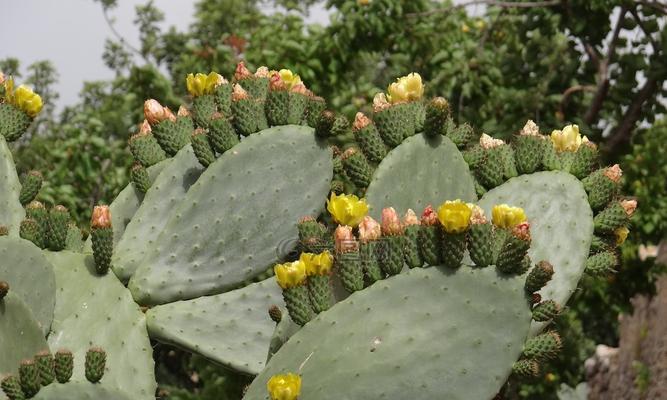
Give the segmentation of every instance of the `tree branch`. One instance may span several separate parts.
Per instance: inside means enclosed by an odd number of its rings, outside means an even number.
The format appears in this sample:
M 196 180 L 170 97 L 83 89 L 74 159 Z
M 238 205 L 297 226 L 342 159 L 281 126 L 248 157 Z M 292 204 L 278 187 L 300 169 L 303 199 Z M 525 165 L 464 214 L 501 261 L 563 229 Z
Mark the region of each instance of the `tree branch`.
M 559 6 L 563 0 L 538 1 L 530 2 L 496 1 L 498 0 L 471 0 L 470 2 L 452 5 L 448 7 L 440 8 L 423 12 L 406 14 L 407 17 L 415 17 L 428 16 L 441 13 L 446 13 L 457 9 L 464 8 L 475 5 L 481 5 L 494 6 L 504 8 L 522 8 L 545 7 Z
M 659 53 L 661 49 L 655 41 L 646 27 L 643 21 L 639 16 L 636 9 L 635 9 L 630 10 L 630 11 L 638 25 L 639 25 L 644 34 L 650 42 L 652 46 L 654 54 L 658 54 Z
M 626 7 L 622 7 L 619 14 L 608 48 L 607 54 L 604 60 L 600 61 L 598 67 L 599 78 L 596 92 L 589 108 L 584 117 L 584 122 L 589 125 L 596 121 L 608 92 L 609 86 L 608 68 L 612 57 L 614 55 L 621 29 L 623 20 L 627 11 Z
M 584 91 L 595 92 L 597 87 L 593 85 L 576 85 L 567 89 L 563 92 L 561 101 L 559 106 L 559 110 L 561 115 L 565 115 L 564 110 L 568 100 L 571 95 L 575 93 L 580 91 Z
M 115 29 L 114 25 L 109 16 L 106 8 L 103 8 L 103 15 L 105 20 L 107 24 L 114 36 L 118 39 L 121 44 L 136 54 L 140 56 L 145 59 L 140 51 L 128 43 L 122 35 Z
M 637 123 L 640 119 L 642 115 L 642 108 L 647 101 L 653 97 L 659 86 L 655 77 L 649 77 L 632 102 L 626 111 L 621 121 L 618 126 L 613 132 L 606 145 L 608 152 L 612 154 L 618 151 L 618 147 L 628 142 Z

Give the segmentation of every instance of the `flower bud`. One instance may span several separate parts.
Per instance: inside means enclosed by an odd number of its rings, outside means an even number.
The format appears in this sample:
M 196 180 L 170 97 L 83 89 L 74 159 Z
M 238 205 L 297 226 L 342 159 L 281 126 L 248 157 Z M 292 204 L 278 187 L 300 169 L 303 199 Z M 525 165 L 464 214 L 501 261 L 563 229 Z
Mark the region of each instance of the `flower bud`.
M 237 65 L 234 76 L 234 80 L 238 81 L 252 77 L 252 75 L 245 65 L 244 61 L 240 61 Z
M 387 99 L 384 93 L 378 93 L 374 96 L 373 103 L 373 111 L 376 113 L 380 112 L 390 107 L 391 107 L 391 105 Z
M 91 219 L 91 228 L 95 229 L 100 228 L 107 228 L 111 227 L 111 216 L 109 206 L 103 205 L 101 206 L 96 206 L 94 207 Z
M 355 116 L 355 118 L 353 124 L 353 130 L 358 131 L 362 129 L 371 124 L 371 120 L 364 114 L 362 112 L 358 112 Z
M 233 101 L 237 101 L 249 98 L 249 94 L 238 84 L 234 84 L 232 94 L 232 99 Z
M 422 214 L 421 221 L 422 225 L 433 226 L 433 225 L 437 225 L 439 223 L 438 216 L 434 209 L 433 209 L 431 205 L 428 205 L 424 210 Z
M 403 218 L 403 225 L 406 226 L 416 225 L 420 225 L 420 221 L 413 210 L 412 209 L 408 209 L 405 214 Z
M 628 216 L 628 217 L 632 217 L 637 207 L 637 202 L 638 201 L 630 199 L 632 200 L 621 200 L 620 203 L 623 208 Z
M 359 237 L 362 242 L 366 242 L 379 239 L 381 236 L 381 227 L 379 223 L 370 216 L 365 216 L 362 220 L 358 227 L 359 231 Z
M 604 175 L 606 176 L 611 180 L 616 183 L 620 183 L 620 182 L 622 175 L 622 171 L 619 165 L 615 164 L 611 167 L 605 168 L 603 172 Z
M 539 129 L 538 125 L 532 120 L 528 120 L 522 129 L 519 134 L 523 136 L 540 136 Z
M 493 138 L 485 133 L 481 135 L 479 142 L 480 146 L 484 149 L 491 149 L 502 145 L 506 143 L 502 140 Z
M 339 225 L 336 229 L 334 233 L 335 247 L 337 253 L 345 253 L 355 251 L 359 248 L 358 247 L 357 242 L 353 234 L 351 226 L 343 225 Z
M 381 228 L 383 235 L 397 235 L 403 233 L 403 227 L 401 223 L 400 219 L 396 211 L 393 207 L 387 207 L 382 210 L 382 219 Z

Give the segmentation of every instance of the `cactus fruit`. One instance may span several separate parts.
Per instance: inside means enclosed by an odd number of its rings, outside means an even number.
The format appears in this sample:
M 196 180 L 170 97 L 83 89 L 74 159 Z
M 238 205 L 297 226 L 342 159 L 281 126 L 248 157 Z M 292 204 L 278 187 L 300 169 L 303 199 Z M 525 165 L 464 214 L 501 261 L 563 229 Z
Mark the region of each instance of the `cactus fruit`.
M 595 276 L 603 276 L 613 271 L 618 262 L 616 254 L 612 251 L 604 251 L 590 256 L 586 262 L 586 267 L 585 271 L 589 274 Z
M 442 231 L 438 223 L 438 218 L 436 213 L 429 204 L 424 210 L 421 220 L 422 228 L 420 234 L 420 249 L 425 262 L 429 265 L 441 265 L 443 252 L 442 247 L 444 242 L 442 236 Z
M 67 350 L 58 350 L 55 355 L 54 359 L 55 367 L 55 375 L 58 382 L 62 384 L 67 382 L 71 379 L 73 372 L 73 364 L 74 366 L 73 356 L 71 352 Z
M 533 314 L 533 320 L 537 321 L 542 322 L 550 321 L 561 313 L 561 307 L 557 303 L 552 300 L 547 300 L 536 305 L 532 310 Z
M 206 132 L 202 129 L 198 127 L 192 134 L 191 138 L 192 148 L 197 158 L 202 166 L 206 168 L 215 161 L 216 157 L 212 147 L 209 141 L 209 138 Z
M 405 239 L 405 245 L 404 252 L 405 262 L 410 268 L 414 268 L 423 266 L 424 262 L 421 251 L 420 241 L 419 243 L 421 229 L 421 225 L 420 221 L 412 209 L 408 209 L 402 221 L 404 227 Z
M 222 154 L 230 149 L 234 146 L 239 143 L 239 139 L 230 121 L 221 115 L 214 117 L 209 126 L 208 137 L 213 148 L 218 154 Z
M 278 306 L 274 304 L 269 308 L 268 313 L 272 321 L 273 321 L 277 324 L 281 323 L 282 317 L 282 312 Z
M 315 135 L 320 138 L 324 138 L 333 137 L 332 130 L 333 125 L 336 120 L 336 115 L 333 111 L 327 110 L 323 110 L 318 117 L 317 122 L 315 126 Z
M 534 377 L 538 376 L 540 370 L 538 361 L 533 360 L 523 359 L 514 363 L 512 370 L 513 373 L 523 377 Z
M 336 269 L 339 273 L 342 285 L 349 293 L 363 289 L 364 285 L 364 276 L 361 262 L 359 254 L 359 245 L 354 235 L 350 226 L 339 225 L 334 234 L 336 251 L 335 264 Z
M 329 246 L 327 242 L 327 229 L 323 224 L 317 221 L 312 217 L 306 217 L 300 218 L 297 227 L 300 247 L 303 252 L 318 253 L 328 248 Z
M 58 205 L 49 210 L 48 223 L 48 240 L 49 248 L 54 251 L 59 251 L 64 249 L 66 245 L 67 236 L 71 218 L 68 210 L 63 205 Z
M 560 350 L 562 346 L 561 338 L 557 333 L 552 331 L 553 332 L 547 332 L 534 337 L 527 340 L 524 349 L 523 354 L 526 358 L 540 361 L 543 360 L 548 360 L 554 358 Z
M 263 113 L 261 100 L 258 99 L 252 96 L 242 87 L 237 84 L 235 84 L 233 88 L 231 110 L 232 110 L 234 126 L 238 133 L 244 136 L 247 136 L 260 130 L 258 123 L 261 114 Z
M 527 293 L 532 293 L 536 292 L 540 290 L 552 279 L 554 272 L 553 266 L 549 262 L 545 261 L 540 261 L 531 271 L 528 276 L 526 280 L 525 289 Z
M 25 396 L 21 387 L 20 384 L 19 378 L 13 375 L 6 375 L 0 383 L 0 387 L 4 392 L 10 400 L 24 400 Z
M 303 325 L 309 321 L 312 317 L 312 310 L 306 282 L 306 265 L 303 260 L 298 260 L 293 262 L 276 265 L 274 269 L 278 285 L 282 288 L 283 298 L 287 307 L 290 316 L 296 324 Z
M 19 197 L 21 204 L 25 205 L 29 203 L 34 200 L 42 186 L 43 180 L 42 174 L 38 171 L 29 171 L 26 175 L 22 185 Z
M 105 368 L 106 364 L 106 352 L 102 349 L 98 347 L 93 347 L 86 352 L 85 361 L 85 375 L 87 380 L 92 383 L 97 383 L 101 380 L 104 375 Z
M 110 212 L 108 206 L 96 206 L 93 211 L 91 219 L 91 232 L 93 253 L 95 261 L 96 270 L 99 275 L 105 275 L 111 266 L 111 262 L 113 251 L 113 231 Z
M 346 173 L 350 178 L 354 184 L 360 187 L 367 187 L 370 183 L 373 172 L 373 170 L 364 154 L 356 148 L 349 148 L 342 154 L 341 159 Z
M 147 168 L 158 163 L 168 157 L 152 133 L 152 129 L 147 120 L 144 120 L 142 124 L 140 125 L 138 133 L 132 136 L 129 140 L 129 148 L 135 160 Z
M 372 162 L 380 163 L 387 153 L 387 148 L 383 142 L 376 127 L 371 120 L 362 113 L 358 112 L 356 115 L 353 126 L 353 130 L 356 140 L 367 159 Z
M 424 133 L 428 136 L 432 137 L 446 133 L 446 128 L 448 120 L 450 117 L 450 106 L 446 99 L 442 97 L 436 97 L 430 101 L 426 107 L 426 118 L 424 124 Z
M 19 367 L 19 379 L 21 388 L 24 394 L 29 398 L 34 397 L 39 391 L 41 387 L 39 372 L 34 360 L 30 359 L 22 360 Z
M 136 188 L 142 193 L 146 193 L 150 187 L 151 183 L 150 177 L 147 170 L 143 165 L 139 163 L 135 163 L 131 169 L 130 177 Z
M 39 373 L 39 377 L 41 386 L 45 386 L 51 384 L 55 379 L 55 363 L 53 355 L 47 350 L 39 352 L 35 355 L 34 359 L 37 369 Z
M 632 214 L 627 212 L 620 202 L 613 202 L 608 206 L 597 214 L 594 219 L 594 227 L 596 233 L 612 233 L 617 229 L 627 225 Z

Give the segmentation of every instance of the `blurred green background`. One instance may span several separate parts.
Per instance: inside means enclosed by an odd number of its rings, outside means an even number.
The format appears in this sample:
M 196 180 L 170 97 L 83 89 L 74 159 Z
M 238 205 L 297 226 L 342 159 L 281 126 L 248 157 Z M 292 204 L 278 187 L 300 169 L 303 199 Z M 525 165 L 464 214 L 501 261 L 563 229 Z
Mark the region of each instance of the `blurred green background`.
M 157 1 L 135 7 L 140 46 L 130 46 L 126 39 L 112 34 L 104 46 L 103 60 L 115 78 L 85 83 L 77 102 L 60 110 L 56 106 L 58 73 L 49 59 L 23 66 L 17 58 L 0 59 L 0 70 L 33 86 L 44 98 L 46 107 L 36 123 L 14 149 L 19 172 L 37 169 L 44 173 L 46 183 L 39 197 L 43 202 L 68 206 L 83 228 L 93 204 L 110 202 L 127 182 L 130 163 L 127 140 L 142 119 L 142 102 L 152 97 L 174 109 L 185 100 L 186 73 L 216 71 L 230 78 L 238 61 L 245 60 L 252 67 L 288 68 L 298 73 L 311 90 L 327 99 L 330 107 L 351 117 L 359 110 L 368 111 L 374 95 L 397 77 L 415 71 L 425 79 L 428 95 L 442 95 L 450 101 L 455 118 L 493 136 L 505 139 L 520 129 L 528 118 L 536 121 L 545 134 L 572 122 L 579 125 L 581 132 L 600 145 L 606 163 L 622 165 L 626 193 L 640 202 L 630 236 L 622 247 L 622 262 L 617 273 L 604 280 L 583 279 L 566 312 L 554 323 L 565 338 L 565 351 L 534 380 L 510 383 L 508 398 L 552 399 L 562 383 L 574 386 L 583 380 L 583 361 L 593 353 L 595 344 L 617 345 L 618 313 L 631 311 L 629 298 L 638 293 L 653 293 L 655 279 L 664 269 L 654 264 L 655 246 L 665 239 L 667 220 L 667 122 L 665 118 L 667 65 L 667 4 L 657 1 L 600 0 L 506 1 L 478 0 L 459 1 L 401 0 L 201 0 L 196 2 L 193 23 L 186 31 L 163 28 L 164 15 Z M 160 397 L 172 399 L 238 399 L 251 378 L 232 374 L 198 357 L 156 343 L 156 360 Z M 312 5 L 328 11 L 330 21 L 322 26 L 308 21 Z M 94 0 L 107 16 L 113 16 L 118 0 Z

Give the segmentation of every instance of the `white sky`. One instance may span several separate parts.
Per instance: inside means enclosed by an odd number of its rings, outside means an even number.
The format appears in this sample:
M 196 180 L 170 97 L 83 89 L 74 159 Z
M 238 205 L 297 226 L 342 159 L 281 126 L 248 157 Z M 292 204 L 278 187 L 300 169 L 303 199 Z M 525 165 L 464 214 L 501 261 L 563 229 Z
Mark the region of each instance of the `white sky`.
M 15 57 L 21 61 L 21 70 L 25 75 L 25 68 L 33 62 L 46 59 L 53 62 L 59 74 L 59 80 L 55 90 L 60 93 L 59 107 L 75 103 L 84 81 L 110 79 L 114 75 L 104 64 L 102 58 L 105 40 L 113 37 L 104 19 L 101 5 L 93 0 L 0 0 L 0 59 Z M 195 0 L 156 0 L 154 4 L 166 14 L 163 30 L 173 25 L 180 31 L 186 30 L 193 21 L 193 17 Z M 116 19 L 115 27 L 131 44 L 138 45 L 138 31 L 133 24 L 136 4 L 145 4 L 147 0 L 118 0 L 119 5 L 110 13 Z M 312 10 L 310 19 L 319 22 L 326 22 L 328 17 L 325 11 L 321 8 Z

